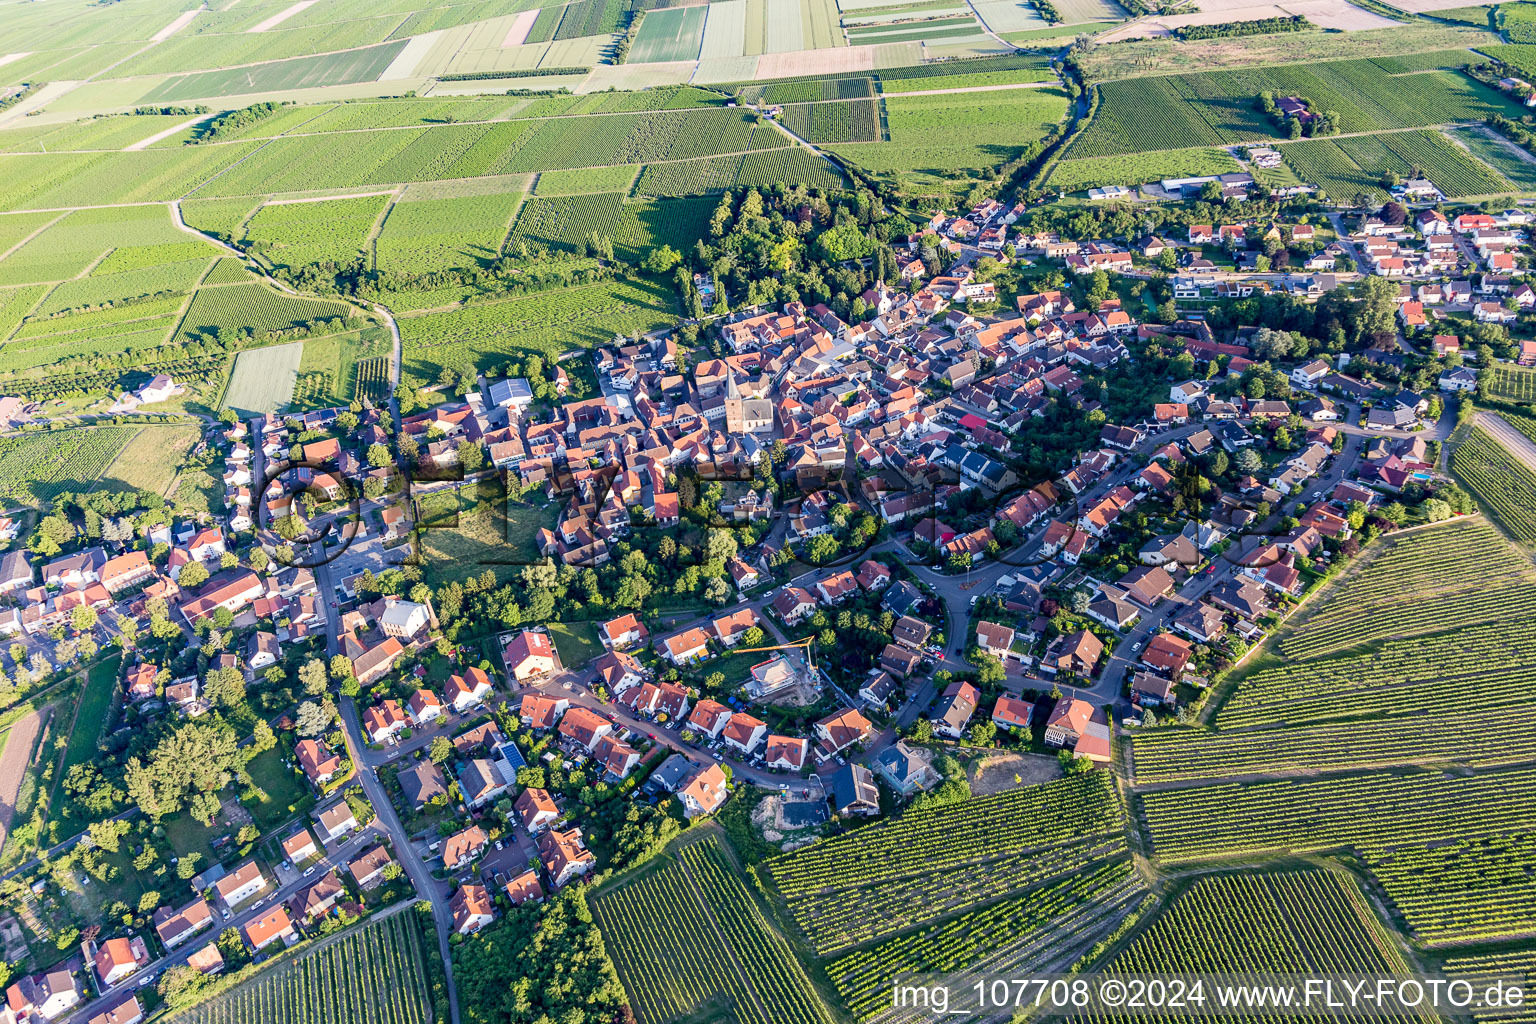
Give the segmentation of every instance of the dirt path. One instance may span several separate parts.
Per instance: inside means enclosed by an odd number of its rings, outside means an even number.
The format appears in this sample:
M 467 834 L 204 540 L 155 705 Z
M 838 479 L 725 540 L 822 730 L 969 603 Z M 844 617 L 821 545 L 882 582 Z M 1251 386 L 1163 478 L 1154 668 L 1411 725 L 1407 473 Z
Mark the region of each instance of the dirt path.
M 17 801 L 25 774 L 31 762 L 35 742 L 52 710 L 51 706 L 28 714 L 16 722 L 10 729 L 0 761 L 0 847 L 3 847 L 15 814 Z
M 1508 452 L 1528 469 L 1536 474 L 1536 444 L 1496 414 L 1485 412 L 1478 412 L 1474 422 L 1493 436 Z

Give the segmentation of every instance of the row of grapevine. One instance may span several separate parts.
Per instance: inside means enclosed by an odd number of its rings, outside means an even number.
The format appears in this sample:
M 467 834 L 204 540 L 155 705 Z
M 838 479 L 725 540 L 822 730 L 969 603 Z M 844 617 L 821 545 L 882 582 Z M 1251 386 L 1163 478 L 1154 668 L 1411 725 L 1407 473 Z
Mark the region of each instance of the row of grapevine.
M 1449 524 L 1391 541 L 1371 563 L 1325 596 L 1303 622 L 1281 641 L 1280 650 L 1289 658 L 1312 658 L 1385 637 L 1442 631 L 1494 618 L 1516 618 L 1536 608 L 1536 592 L 1530 561 L 1517 552 L 1489 524 L 1475 520 Z
M 934 871 L 989 856 L 993 857 L 1092 835 L 1102 835 L 1119 828 L 1119 805 L 1108 773 L 1096 772 L 923 811 L 911 812 L 889 822 L 845 834 L 770 860 L 767 865 L 775 885 L 787 898 L 820 891 L 834 891 L 881 878 L 918 871 Z
M 1519 540 L 1526 543 L 1536 542 L 1536 475 L 1492 436 L 1480 428 L 1474 428 L 1467 440 L 1457 447 L 1451 458 L 1452 473 L 1476 496 L 1487 512 Z
M 593 900 L 593 909 L 626 992 L 644 1021 L 663 1021 L 697 1014 L 703 1008 L 726 1004 L 730 1017 L 741 1024 L 777 1024 L 788 1021 L 830 1024 L 829 1014 L 788 944 L 765 919 L 717 838 L 711 835 L 678 850 L 673 860 Z
M 1406 973 L 1408 966 L 1374 918 L 1353 883 L 1323 869 L 1200 878 L 1173 900 L 1147 930 L 1109 964 L 1106 973 L 1128 978 L 1143 978 L 1163 974 L 1213 974 L 1246 980 L 1265 975 L 1327 975 L 1389 976 Z M 1188 1020 L 1189 1011 L 1137 1012 L 1098 1009 L 1070 1018 L 1075 1021 Z M 1435 1018 L 1385 1007 L 1331 1013 L 1328 1019 L 1340 1021 L 1372 1020 L 1429 1021 Z
M 417 914 L 407 910 L 353 929 L 321 943 L 297 957 L 263 969 L 252 978 L 204 1003 L 175 1013 L 167 1019 L 174 1024 L 430 1024 L 434 1019 L 422 946 L 427 939 Z

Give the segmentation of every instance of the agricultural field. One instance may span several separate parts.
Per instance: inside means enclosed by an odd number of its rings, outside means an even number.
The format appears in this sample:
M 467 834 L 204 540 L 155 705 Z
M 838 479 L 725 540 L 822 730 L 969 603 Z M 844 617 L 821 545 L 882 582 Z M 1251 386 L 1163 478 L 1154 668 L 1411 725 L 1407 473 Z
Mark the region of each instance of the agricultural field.
M 0 438 L 0 497 L 29 504 L 51 501 L 60 492 L 86 492 L 94 489 L 100 476 L 138 432 L 136 427 L 81 427 L 61 430 L 30 433 Z
M 1292 64 L 1103 82 L 1099 108 L 1091 124 L 1073 144 L 1070 157 L 1101 156 L 1234 143 L 1283 137 L 1257 106 L 1259 92 L 1305 96 L 1320 109 L 1337 112 L 1344 133 L 1360 133 L 1484 119 L 1496 112 L 1516 119 L 1520 115 L 1507 98 L 1468 77 L 1450 70 L 1426 70 L 1409 75 L 1394 76 L 1370 60 L 1333 60 L 1304 65 Z
M 196 424 L 179 425 L 148 425 L 139 430 L 98 478 L 96 490 L 125 491 L 144 491 L 163 495 L 171 485 L 188 454 L 201 437 L 201 427 Z
M 831 1017 L 786 940 L 777 933 L 742 882 L 740 873 L 720 839 L 712 835 L 675 847 L 666 864 L 599 894 L 593 900 L 593 910 L 626 990 L 644 1021 L 666 1021 L 711 1007 L 710 1020 L 721 1020 L 723 1007 L 737 1024 L 776 1024 L 781 1021 L 830 1024 Z M 659 928 L 655 915 L 664 908 L 667 925 Z
M 1027 146 L 1057 129 L 1067 111 L 1066 94 L 1058 87 L 970 93 L 888 97 L 886 101 L 890 143 L 854 144 L 832 147 L 834 151 L 874 173 L 892 172 L 918 189 L 954 190 L 966 184 L 956 171 L 992 167 L 1017 158 Z
M 704 32 L 708 5 L 659 9 L 647 12 L 629 53 L 629 62 L 638 63 L 692 60 L 698 59 Z
M 177 103 L 206 98 L 350 84 L 378 80 L 407 44 L 404 40 L 364 48 L 220 70 L 203 71 L 171 77 L 139 98 L 144 103 Z
M 1059 880 L 1021 895 L 990 903 L 927 928 L 896 936 L 826 963 L 825 969 L 846 1006 L 860 1021 L 881 1017 L 892 1009 L 893 981 L 905 974 L 961 974 L 962 986 L 967 974 L 1049 971 L 1065 971 L 1099 941 L 1142 900 L 1146 888 L 1127 860 L 1110 861 L 1078 876 Z M 919 1016 L 909 1011 L 901 1020 L 932 1020 L 931 1013 Z
M 874 142 L 880 140 L 878 101 L 867 99 L 788 105 L 783 108 L 781 121 L 785 127 L 802 139 L 817 144 L 856 142 Z
M 1509 181 L 1436 131 L 1390 133 L 1288 143 L 1281 147 L 1282 154 L 1302 179 L 1321 188 L 1331 197 L 1347 201 L 1362 193 L 1383 199 L 1387 194 L 1380 184 L 1383 174 L 1390 171 L 1404 177 L 1415 165 L 1448 197 L 1491 194 L 1516 190 Z
M 406 371 L 424 379 L 435 379 L 442 367 L 461 372 L 486 369 L 503 362 L 508 356 L 536 352 L 554 362 L 568 349 L 591 347 L 609 342 L 615 334 L 650 331 L 676 322 L 676 297 L 670 285 L 642 279 L 607 281 L 399 319 Z
M 843 186 L 844 180 L 827 161 L 799 147 L 698 160 L 646 165 L 634 186 L 634 194 L 658 197 L 675 197 L 708 194 L 743 185 L 764 186 L 776 183 L 800 183 L 824 189 L 834 189 Z
M 306 342 L 291 343 L 244 351 L 237 356 L 223 403 L 224 408 L 234 409 L 243 418 L 256 414 L 271 414 L 287 408 L 292 402 Z
M 16 224 L 10 231 L 14 247 L 0 263 L 0 286 L 61 281 L 76 277 L 102 260 L 113 250 L 187 243 L 190 237 L 176 230 L 164 207 L 127 207 L 79 210 L 63 215 L 15 215 L 17 220 L 4 219 L 4 225 Z M 210 247 L 195 242 L 208 257 L 214 253 Z
M 1454 141 L 1466 147 L 1476 159 L 1492 168 L 1517 189 L 1524 191 L 1536 191 L 1536 159 L 1524 150 L 1487 130 L 1476 128 L 1450 129 L 1447 134 Z
M 380 381 L 370 379 L 376 374 L 375 360 L 383 361 L 383 379 L 387 381 L 390 337 L 385 328 L 373 328 L 366 331 L 309 339 L 301 343 L 303 350 L 290 403 L 293 409 L 307 409 L 345 405 L 366 392 L 377 399 Z
M 486 266 L 498 258 L 512 219 L 522 200 L 521 192 L 511 191 L 480 195 L 434 198 L 414 198 L 410 192 L 390 209 L 374 243 L 376 269 L 382 274 L 406 277 L 434 273 L 457 268 Z
M 1237 873 L 1198 878 L 1164 907 L 1150 926 L 1108 964 L 1105 970 L 1122 977 L 1148 977 L 1167 973 L 1216 974 L 1233 976 L 1333 974 L 1392 975 L 1408 972 L 1408 966 L 1354 880 L 1343 873 L 1313 868 L 1295 870 Z M 1136 1019 L 1135 1015 L 1110 1012 L 1093 1019 L 1115 1021 Z M 1339 1013 L 1335 1019 L 1354 1021 L 1372 1019 L 1377 1015 Z M 1388 1018 L 1405 1021 L 1420 1019 L 1407 1013 Z
M 1467 439 L 1455 449 L 1450 462 L 1453 475 L 1473 493 L 1490 516 L 1522 543 L 1536 543 L 1536 475 L 1497 440 L 1480 427 L 1475 427 Z
M 717 107 L 646 111 L 597 117 L 527 117 L 491 124 L 458 124 L 406 129 L 379 134 L 363 132 L 287 137 L 271 141 L 256 155 L 199 190 L 199 198 L 269 194 L 276 191 L 347 188 L 482 177 L 527 172 L 693 158 L 750 150 L 754 139 L 753 116 L 743 110 Z M 787 146 L 789 139 L 765 137 L 766 142 Z
M 1521 403 L 1536 403 L 1536 369 L 1528 368 L 1509 363 L 1496 363 L 1489 371 L 1491 375 L 1489 390 L 1491 397 Z
M 1494 528 L 1480 521 L 1450 522 L 1387 542 L 1363 568 L 1354 568 L 1348 579 L 1333 586 L 1280 641 L 1280 650 L 1287 659 L 1316 658 L 1384 638 L 1442 631 L 1495 619 L 1518 617 L 1526 602 L 1536 601 L 1536 585 L 1530 560 L 1507 544 Z
M 616 193 L 600 193 L 588 195 L 573 195 L 550 198 L 531 198 L 523 206 L 509 241 L 522 241 L 585 255 L 589 240 L 614 237 L 622 214 L 623 196 Z
M 1048 63 L 1043 61 L 1037 67 L 1006 71 L 991 71 L 955 74 L 922 78 L 899 78 L 882 75 L 880 88 L 883 94 L 891 95 L 909 92 L 954 89 L 961 89 L 1056 82 L 1057 76 Z
M 377 195 L 312 202 L 273 203 L 262 206 L 246 224 L 241 247 L 272 266 L 296 269 L 309 265 L 331 264 L 343 266 L 360 259 L 391 197 Z
M 1107 773 L 1096 773 L 905 815 L 898 820 L 862 830 L 771 859 L 766 865 L 776 889 L 783 895 L 796 922 L 818 954 L 825 955 L 1081 871 L 1100 861 L 1124 856 L 1126 851 L 1120 808 Z
M 251 283 L 202 288 L 198 291 L 179 328 L 179 336 L 189 342 L 205 335 L 236 336 L 245 331 L 259 335 L 303 327 L 318 321 L 345 321 L 353 318 L 353 308 L 342 302 L 287 295 L 261 283 Z
M 609 192 L 628 193 L 639 171 L 638 167 L 631 165 L 543 172 L 538 177 L 534 190 L 535 196 L 558 196 Z
M 1237 161 L 1224 149 L 1208 147 L 1194 149 L 1151 152 L 1132 156 L 1094 157 L 1064 160 L 1056 164 L 1047 180 L 1048 186 L 1068 192 L 1077 191 L 1110 184 L 1137 185 L 1174 177 L 1198 176 L 1234 172 L 1241 169 Z
M 323 1020 L 331 1024 L 429 1024 L 434 1021 L 427 958 L 437 956 L 436 945 L 414 908 L 347 930 L 295 956 L 274 957 L 254 977 L 200 1005 L 171 1014 L 166 1020 L 178 1024 L 244 1024 L 259 1020 Z

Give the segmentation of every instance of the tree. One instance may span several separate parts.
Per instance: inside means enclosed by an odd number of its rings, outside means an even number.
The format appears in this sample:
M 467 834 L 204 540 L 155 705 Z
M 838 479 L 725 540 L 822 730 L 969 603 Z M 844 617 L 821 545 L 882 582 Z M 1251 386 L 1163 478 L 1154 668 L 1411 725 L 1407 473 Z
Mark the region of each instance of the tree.
M 911 728 L 910 737 L 915 743 L 923 744 L 932 742 L 934 736 L 932 722 L 925 718 L 919 718 Z
M 166 731 L 143 758 L 136 756 L 129 759 L 124 778 L 129 799 L 147 816 L 156 821 L 183 808 L 194 794 L 211 799 L 216 813 L 219 793 L 245 764 L 245 752 L 240 749 L 234 729 L 226 723 L 216 720 L 185 722 Z
M 323 734 L 331 725 L 331 716 L 321 704 L 308 700 L 300 705 L 297 712 L 295 730 L 301 737 L 310 738 Z
M 970 728 L 968 738 L 972 744 L 978 746 L 989 746 L 995 741 L 997 726 L 989 719 L 983 719 Z
M 228 667 L 215 670 L 209 674 L 205 681 L 204 694 L 214 706 L 227 709 L 236 708 L 246 699 L 246 684 L 243 674 L 236 668 Z
M 71 624 L 75 630 L 84 632 L 94 628 L 98 621 L 98 614 L 96 610 L 88 605 L 81 604 L 75 607 L 70 614 Z
M 274 748 L 277 742 L 275 734 L 270 725 L 264 720 L 258 719 L 253 727 L 251 748 L 253 752 L 258 754 Z
M 433 739 L 430 748 L 430 758 L 433 763 L 440 765 L 444 764 L 452 757 L 454 749 L 451 741 L 446 736 L 438 736 Z
M 353 664 L 351 659 L 345 655 L 337 654 L 330 659 L 329 668 L 331 677 L 338 682 L 350 679 L 355 677 Z
M 653 274 L 664 274 L 671 270 L 681 262 L 682 254 L 670 246 L 665 244 L 652 250 L 643 262 L 644 269 Z
M 299 680 L 306 694 L 310 696 L 318 696 L 327 690 L 329 681 L 325 664 L 317 658 L 309 658 L 300 667 L 298 673 Z
M 178 586 L 184 590 L 194 589 L 208 580 L 209 574 L 202 564 L 197 562 L 191 562 L 181 569 L 177 579 Z
M 1237 472 L 1243 475 L 1251 475 L 1258 472 L 1262 467 L 1262 458 L 1253 448 L 1240 448 L 1236 454 L 1234 464 Z

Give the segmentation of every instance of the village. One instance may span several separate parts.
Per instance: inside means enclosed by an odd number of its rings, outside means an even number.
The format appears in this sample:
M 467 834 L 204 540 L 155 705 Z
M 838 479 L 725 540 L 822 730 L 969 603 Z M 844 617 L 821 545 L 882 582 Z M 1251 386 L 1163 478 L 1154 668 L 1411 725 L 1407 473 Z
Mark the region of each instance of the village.
M 1374 535 L 1470 511 L 1471 500 L 1440 471 L 1452 396 L 1478 388 L 1477 360 L 1536 363 L 1536 343 L 1490 334 L 1536 302 L 1517 274 L 1524 214 L 1366 218 L 1350 231 L 1305 225 L 1191 224 L 1185 239 L 1077 240 L 1013 227 L 1024 210 L 991 203 L 913 235 L 897 281 L 860 295 L 858 323 L 801 302 L 729 316 L 708 330 L 616 340 L 583 365 L 535 366 L 530 377 L 491 376 L 410 415 L 372 404 L 210 425 L 205 439 L 226 488 L 223 513 L 187 518 L 149 507 L 108 510 L 95 536 L 49 526 L 47 542 L 0 555 L 0 631 L 11 636 L 12 679 L 43 679 L 71 658 L 115 644 L 115 713 L 134 726 L 243 718 L 276 760 L 258 786 L 295 790 L 291 808 L 159 900 L 148 929 L 107 929 L 50 969 L 16 979 L 7 992 L 11 1020 L 81 1018 L 95 1024 L 135 1024 L 139 998 L 116 995 L 180 967 L 216 973 L 230 954 L 258 959 L 340 920 L 429 899 L 445 936 L 473 934 L 509 909 L 602 873 L 629 825 L 675 814 L 670 830 L 716 814 L 744 787 L 774 793 L 803 829 L 844 829 L 967 776 L 953 753 L 1001 750 L 1068 773 L 1114 761 L 1116 732 L 1198 715 L 1213 677 L 1237 663 Z M 1364 346 L 1316 351 L 1278 326 L 1215 327 L 1220 302 L 1272 296 L 1321 307 L 1361 274 L 1394 282 L 1386 331 Z M 423 571 L 434 528 L 421 510 L 492 481 L 540 524 L 527 530 L 531 556 L 501 571 L 470 564 Z M 984 271 L 997 264 L 1055 268 L 1057 288 L 1017 294 L 1005 310 Z M 592 643 L 554 629 L 558 613 L 575 612 Z M 1156 267 L 1168 271 L 1166 299 L 1140 291 Z M 174 393 L 175 380 L 156 380 L 132 404 Z M 931 250 L 953 258 L 945 273 L 930 273 Z M 517 599 L 497 622 L 474 616 Z M 1081 447 L 1037 454 L 1070 435 Z M 59 906 L 53 881 L 32 888 Z M 1277 273 L 1296 258 L 1308 275 Z

